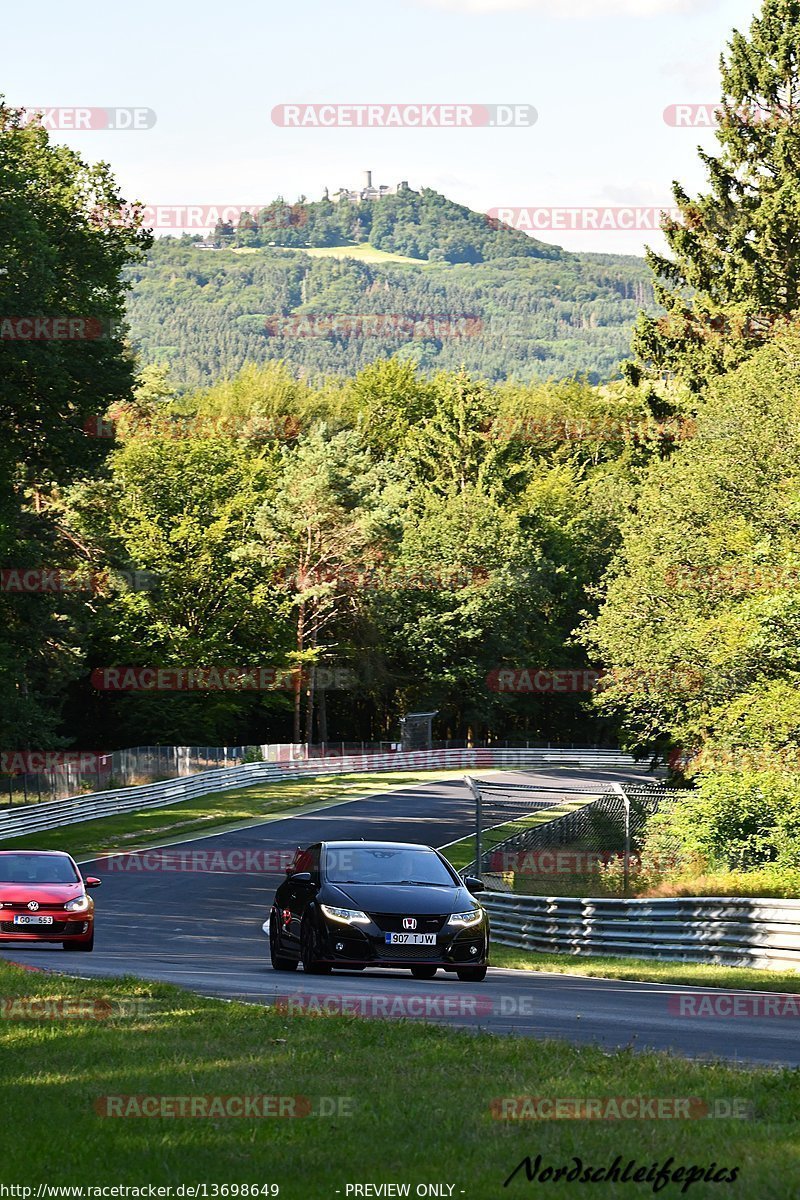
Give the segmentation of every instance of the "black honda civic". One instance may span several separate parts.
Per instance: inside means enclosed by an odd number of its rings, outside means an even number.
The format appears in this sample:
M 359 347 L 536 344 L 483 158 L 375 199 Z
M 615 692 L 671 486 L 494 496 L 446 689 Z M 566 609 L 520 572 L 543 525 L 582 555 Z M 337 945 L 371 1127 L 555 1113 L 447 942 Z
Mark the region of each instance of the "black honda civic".
M 306 972 L 323 975 L 335 967 L 352 970 L 370 967 L 407 968 L 418 979 L 433 979 L 438 968 L 455 973 L 461 981 L 480 982 L 486 977 L 489 942 L 488 915 L 471 894 L 484 889 L 480 879 L 462 879 L 438 851 L 423 845 L 390 842 L 338 841 L 318 843 L 297 851 L 275 896 L 268 923 L 272 968 L 292 972 L 301 961 Z

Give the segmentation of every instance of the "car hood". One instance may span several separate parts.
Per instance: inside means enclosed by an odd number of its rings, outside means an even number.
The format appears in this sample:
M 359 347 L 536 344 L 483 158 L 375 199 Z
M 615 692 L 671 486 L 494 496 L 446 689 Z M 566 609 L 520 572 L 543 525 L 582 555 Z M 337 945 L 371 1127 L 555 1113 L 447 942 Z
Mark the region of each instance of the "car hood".
M 83 894 L 84 890 L 83 884 L 79 882 L 63 884 L 15 883 L 8 883 L 2 882 L 0 886 L 0 902 L 25 903 L 34 900 L 40 903 L 57 904 L 63 904 Z
M 334 893 L 341 897 L 340 903 L 342 907 L 351 906 L 362 911 L 397 914 L 447 914 L 464 911 L 474 906 L 475 902 L 466 889 L 457 887 L 449 888 L 419 885 L 412 886 L 363 883 L 329 884 L 331 899 L 335 901 Z

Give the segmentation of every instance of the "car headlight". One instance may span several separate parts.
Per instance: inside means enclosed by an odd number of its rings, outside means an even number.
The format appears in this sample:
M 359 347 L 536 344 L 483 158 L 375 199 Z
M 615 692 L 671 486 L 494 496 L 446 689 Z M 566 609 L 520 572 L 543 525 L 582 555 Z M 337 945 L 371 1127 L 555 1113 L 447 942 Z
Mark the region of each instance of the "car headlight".
M 466 927 L 478 924 L 482 920 L 483 911 L 480 907 L 463 912 L 450 915 L 449 924 Z
M 88 910 L 90 906 L 90 900 L 85 894 L 66 903 L 65 908 L 67 911 L 80 912 Z
M 350 924 L 370 924 L 370 917 L 362 911 L 331 906 L 321 903 L 320 908 L 322 912 L 327 918 L 341 923 Z

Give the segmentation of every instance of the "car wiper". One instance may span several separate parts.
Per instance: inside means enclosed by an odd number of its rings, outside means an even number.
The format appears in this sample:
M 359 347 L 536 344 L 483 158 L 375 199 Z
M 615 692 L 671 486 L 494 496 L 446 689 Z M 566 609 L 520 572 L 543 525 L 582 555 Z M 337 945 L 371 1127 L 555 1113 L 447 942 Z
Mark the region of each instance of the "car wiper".
M 369 886 L 413 886 L 436 887 L 443 887 L 447 888 L 458 885 L 445 883 L 430 883 L 409 880 L 393 881 L 382 880 L 378 881 L 370 881 L 362 879 L 354 879 L 342 880 L 330 879 L 327 881 L 340 886 L 350 884 L 365 884 Z
M 406 880 L 398 881 L 398 885 L 422 886 L 429 887 L 445 887 L 456 886 L 445 883 L 437 883 Z

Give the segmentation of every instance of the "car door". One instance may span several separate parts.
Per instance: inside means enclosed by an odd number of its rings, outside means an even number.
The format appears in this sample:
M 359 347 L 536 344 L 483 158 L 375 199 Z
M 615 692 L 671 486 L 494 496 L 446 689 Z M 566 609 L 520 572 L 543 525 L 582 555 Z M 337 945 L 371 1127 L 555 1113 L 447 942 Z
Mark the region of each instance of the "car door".
M 284 944 L 299 953 L 300 931 L 303 916 L 309 903 L 314 897 L 320 885 L 320 868 L 321 844 L 317 844 L 305 849 L 299 849 L 291 866 L 285 882 L 280 889 L 282 906 L 289 914 L 289 920 L 283 922 L 283 936 Z M 311 884 L 304 882 L 294 883 L 294 877 L 303 873 L 309 873 L 311 877 Z

